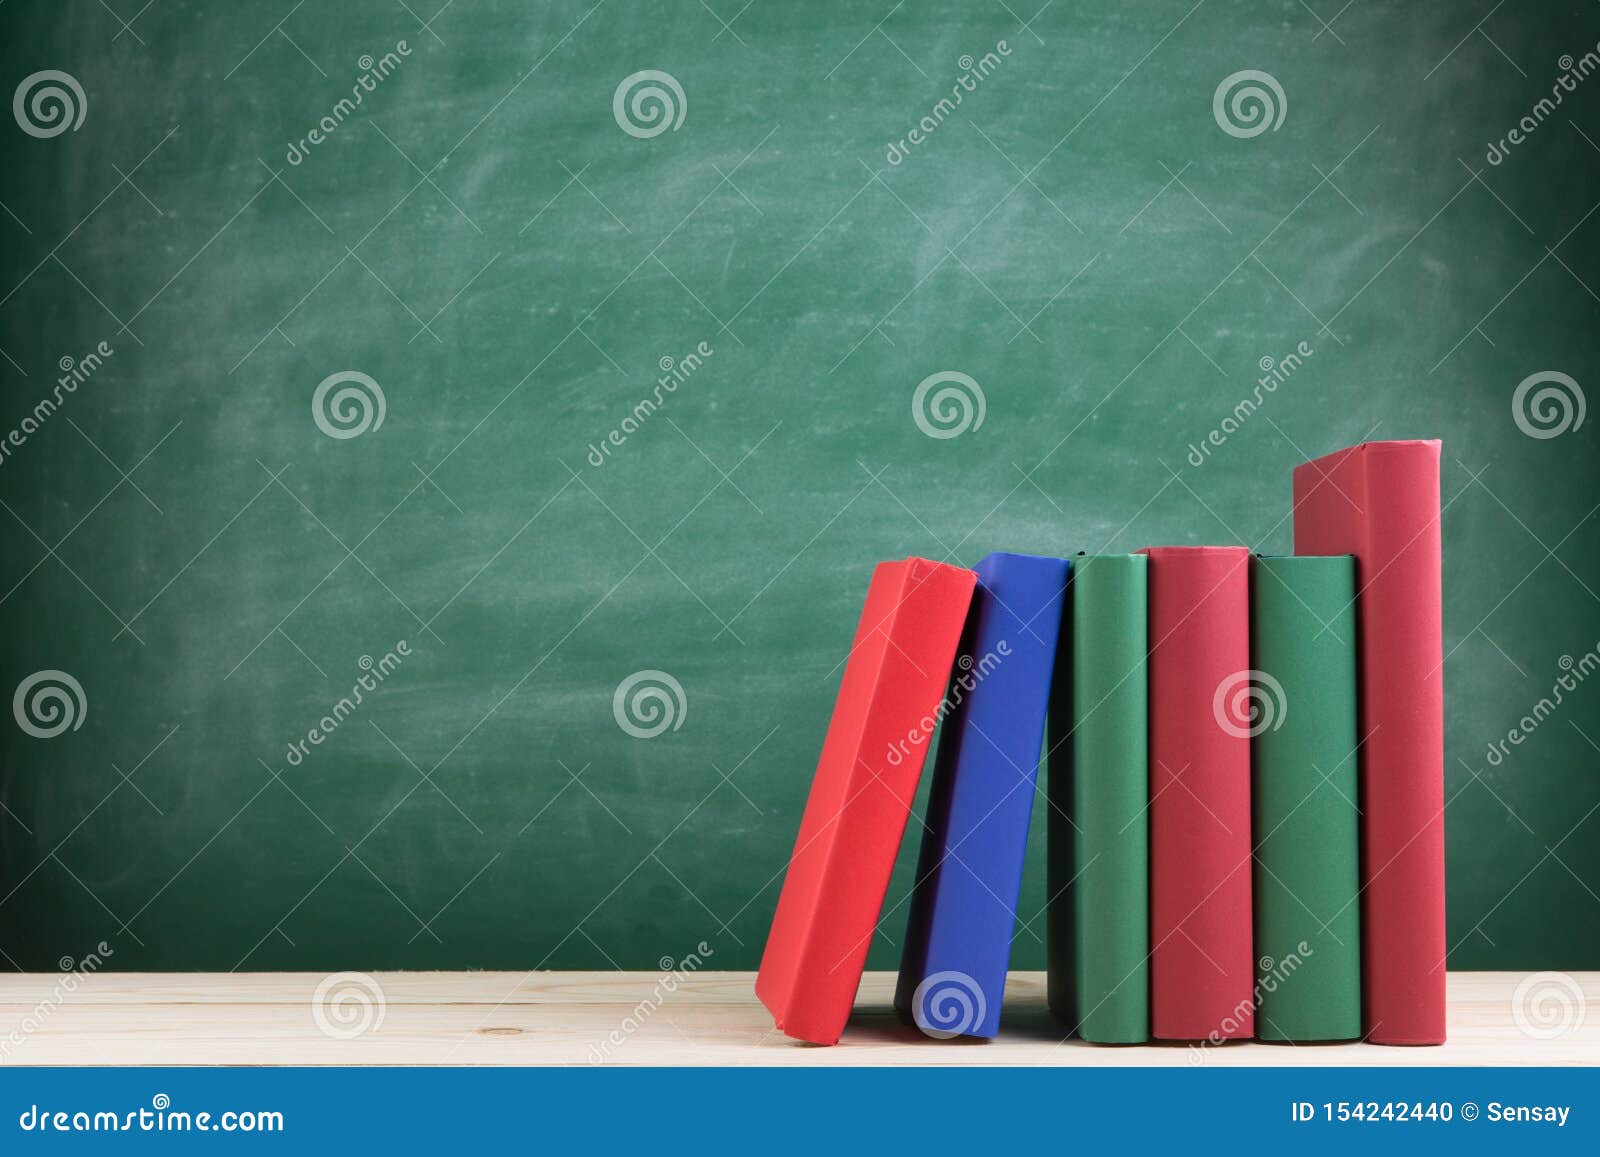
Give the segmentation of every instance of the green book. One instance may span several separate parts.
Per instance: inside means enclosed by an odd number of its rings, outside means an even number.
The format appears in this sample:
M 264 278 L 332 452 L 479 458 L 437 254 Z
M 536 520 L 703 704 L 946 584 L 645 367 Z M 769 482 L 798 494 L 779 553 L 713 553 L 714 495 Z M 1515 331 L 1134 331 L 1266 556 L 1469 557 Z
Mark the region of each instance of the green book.
M 1071 668 L 1058 674 L 1050 725 L 1048 863 L 1051 908 L 1047 928 L 1048 998 L 1053 1013 L 1074 1027 L 1083 1040 L 1099 1043 L 1135 1043 L 1149 1040 L 1149 953 L 1147 705 L 1147 558 L 1142 555 L 1096 555 L 1076 558 L 1069 586 L 1069 636 L 1057 659 Z
M 1254 557 L 1252 573 L 1252 708 L 1232 712 L 1252 733 L 1255 918 L 1258 999 L 1257 1036 L 1268 1040 L 1301 1041 L 1355 1039 L 1361 1035 L 1361 1007 L 1355 569 L 1353 556 Z

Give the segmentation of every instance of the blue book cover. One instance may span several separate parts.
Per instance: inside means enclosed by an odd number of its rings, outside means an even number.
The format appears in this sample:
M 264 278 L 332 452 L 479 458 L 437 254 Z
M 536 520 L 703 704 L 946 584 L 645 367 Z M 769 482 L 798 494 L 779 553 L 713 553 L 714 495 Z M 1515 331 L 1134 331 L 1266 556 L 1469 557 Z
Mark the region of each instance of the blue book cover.
M 895 1001 L 897 1010 L 931 1037 L 992 1037 L 997 1034 L 1069 568 L 1067 560 L 993 552 L 976 567 L 978 582 L 946 699 L 939 705 L 942 725 Z

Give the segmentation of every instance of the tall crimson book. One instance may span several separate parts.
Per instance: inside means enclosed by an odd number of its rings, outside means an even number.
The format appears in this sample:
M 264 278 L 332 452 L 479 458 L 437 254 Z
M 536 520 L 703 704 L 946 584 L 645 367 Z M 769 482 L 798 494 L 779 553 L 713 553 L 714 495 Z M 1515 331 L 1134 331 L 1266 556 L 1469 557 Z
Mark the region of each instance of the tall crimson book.
M 836 1044 L 848 1018 L 922 769 L 976 582 L 975 572 L 917 558 L 879 564 L 873 574 L 755 984 L 756 993 L 786 1035 L 819 1044 Z
M 1440 1044 L 1446 1037 L 1443 788 L 1443 705 L 1439 440 L 1369 442 L 1305 463 L 1294 470 L 1294 546 L 1296 554 L 1354 554 L 1356 561 L 1361 732 L 1363 964 L 1365 1036 L 1379 1044 Z
M 1157 547 L 1140 551 L 1148 556 L 1150 848 L 1151 1035 L 1159 1039 L 1233 1039 L 1254 1035 L 1250 724 L 1230 717 L 1225 710 L 1240 687 L 1250 687 L 1248 550 L 1241 547 Z

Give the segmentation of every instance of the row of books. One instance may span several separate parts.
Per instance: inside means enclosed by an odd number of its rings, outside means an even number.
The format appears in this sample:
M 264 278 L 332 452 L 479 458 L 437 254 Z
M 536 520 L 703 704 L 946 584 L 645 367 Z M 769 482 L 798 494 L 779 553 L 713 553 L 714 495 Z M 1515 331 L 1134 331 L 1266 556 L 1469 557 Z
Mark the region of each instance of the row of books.
M 1048 776 L 1048 1003 L 1087 1042 L 1367 1039 L 1384 1044 L 1439 1044 L 1445 1039 L 1441 577 L 1438 441 L 1368 442 L 1298 466 L 1293 479 L 1294 556 L 1254 557 L 1242 546 L 1151 547 L 1129 555 L 989 555 L 973 571 L 917 558 L 880 564 L 873 574 L 755 986 L 782 1032 L 813 1043 L 834 1044 L 846 1026 L 934 730 L 941 734 L 907 922 L 895 1007 L 932 1037 L 997 1035 L 1041 752 Z

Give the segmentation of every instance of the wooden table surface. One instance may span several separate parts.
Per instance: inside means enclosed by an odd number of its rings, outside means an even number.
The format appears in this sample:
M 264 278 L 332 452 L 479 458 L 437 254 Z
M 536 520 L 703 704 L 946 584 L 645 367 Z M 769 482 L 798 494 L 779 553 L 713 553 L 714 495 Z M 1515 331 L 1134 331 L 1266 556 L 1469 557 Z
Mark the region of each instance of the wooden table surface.
M 1391 1048 L 1356 1043 L 1318 1046 L 1243 1042 L 1200 1050 L 1188 1045 L 1098 1047 L 1067 1039 L 1045 1011 L 1043 973 L 1011 974 L 1001 1035 L 993 1041 L 934 1041 L 897 1022 L 890 1008 L 894 974 L 867 974 L 849 1027 L 836 1048 L 812 1047 L 780 1036 L 752 993 L 753 974 L 706 971 L 664 983 L 662 974 L 634 972 L 501 973 L 465 972 L 350 974 L 165 974 L 105 973 L 84 977 L 68 992 L 61 975 L 0 975 L 0 1064 L 231 1065 L 312 1064 L 437 1065 L 998 1065 L 1535 1065 L 1600 1064 L 1600 1011 L 1586 1017 L 1584 999 L 1560 1001 L 1517 1015 L 1512 1002 L 1525 973 L 1453 973 L 1449 978 L 1449 1043 L 1437 1048 Z M 1588 1000 L 1600 1000 L 1600 972 L 1569 974 Z

